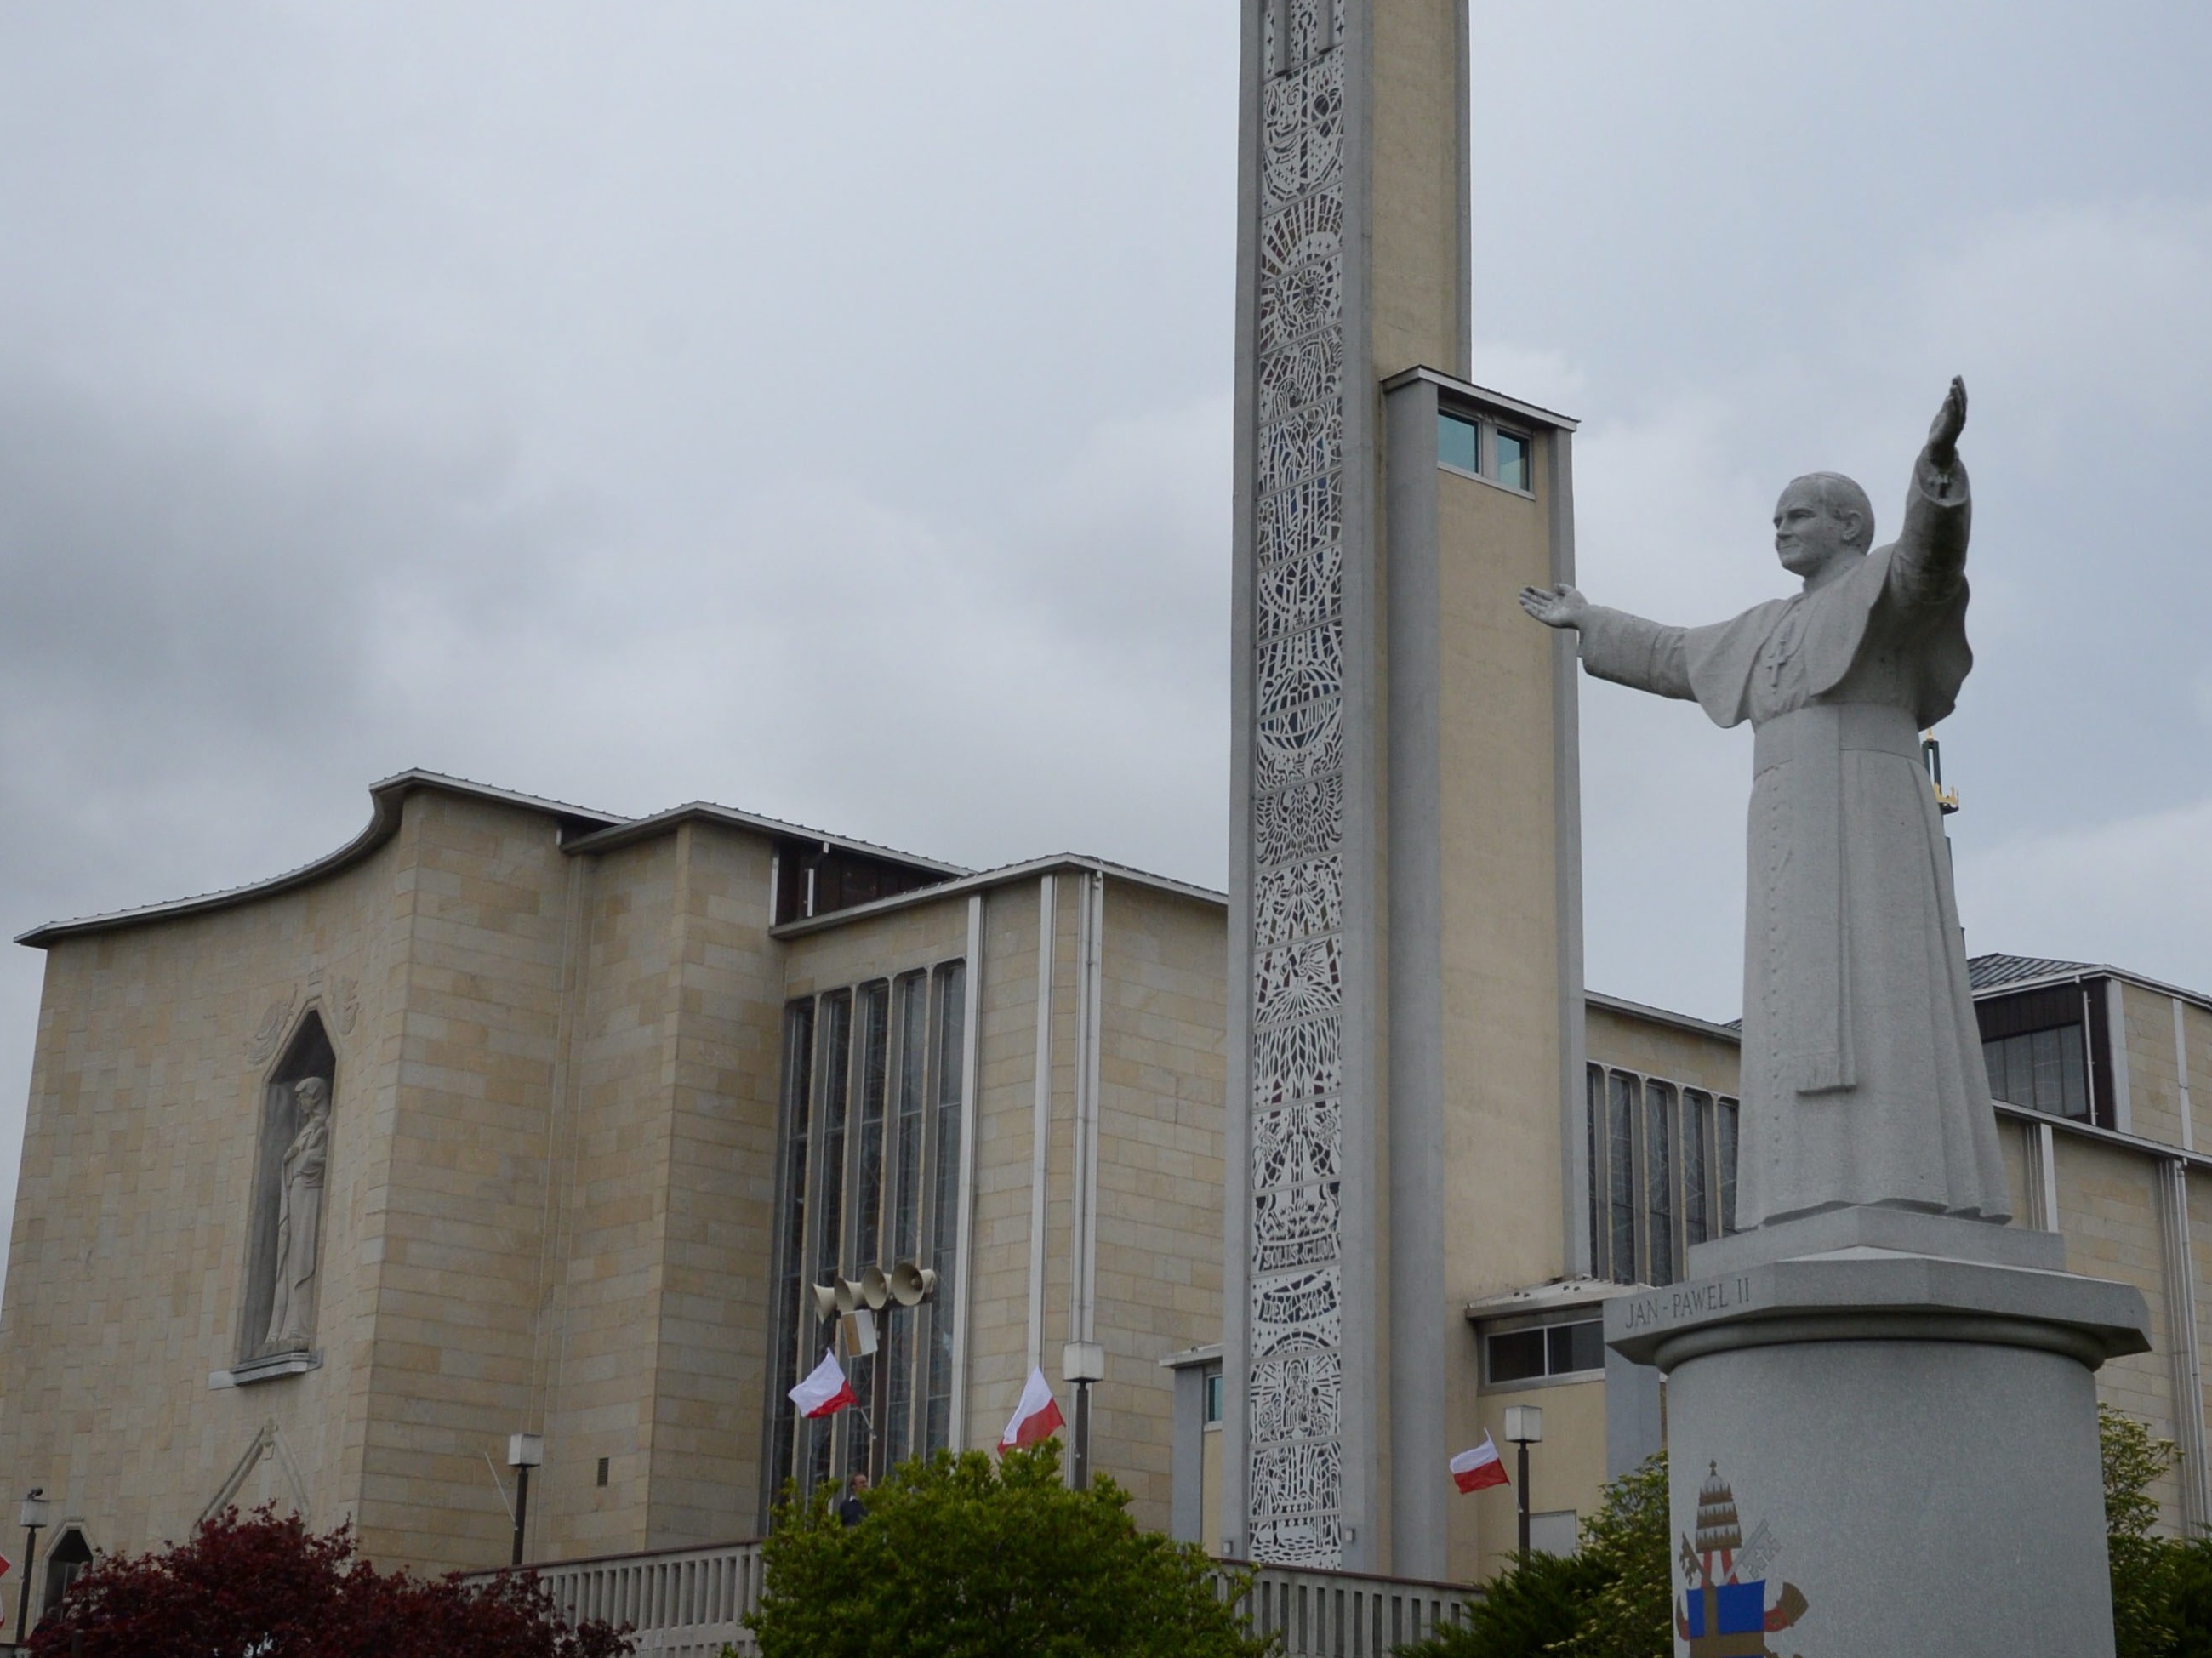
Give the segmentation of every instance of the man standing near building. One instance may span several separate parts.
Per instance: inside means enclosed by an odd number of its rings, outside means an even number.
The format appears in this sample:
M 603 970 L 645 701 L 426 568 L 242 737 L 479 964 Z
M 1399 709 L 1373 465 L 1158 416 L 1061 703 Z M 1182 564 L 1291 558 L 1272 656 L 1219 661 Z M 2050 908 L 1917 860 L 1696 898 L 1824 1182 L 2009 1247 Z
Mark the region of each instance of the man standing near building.
M 838 1514 L 844 1525 L 849 1527 L 859 1525 L 866 1517 L 867 1512 L 863 1496 L 870 1485 L 866 1473 L 854 1473 L 850 1478 L 847 1494 L 838 1504 Z

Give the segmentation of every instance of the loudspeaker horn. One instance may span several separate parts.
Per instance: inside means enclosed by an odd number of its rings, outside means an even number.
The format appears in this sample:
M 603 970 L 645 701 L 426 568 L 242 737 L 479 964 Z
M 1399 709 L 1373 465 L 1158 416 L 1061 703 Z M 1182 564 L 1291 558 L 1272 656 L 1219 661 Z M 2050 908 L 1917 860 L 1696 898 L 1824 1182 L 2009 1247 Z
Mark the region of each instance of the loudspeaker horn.
M 817 1284 L 809 1285 L 820 1319 L 826 1322 L 835 1318 L 839 1313 L 837 1293 L 835 1284 Z
M 897 1263 L 890 1277 L 888 1285 L 890 1298 L 902 1307 L 912 1307 L 932 1298 L 938 1277 L 933 1269 L 920 1266 L 913 1260 Z
M 871 1309 L 880 1310 L 884 1308 L 889 1298 L 887 1281 L 879 1266 L 871 1265 L 865 1269 L 859 1282 L 860 1294 L 866 1305 Z
M 841 1314 L 850 1314 L 859 1309 L 864 1304 L 861 1284 L 851 1279 L 840 1277 L 836 1279 L 835 1296 L 836 1309 Z

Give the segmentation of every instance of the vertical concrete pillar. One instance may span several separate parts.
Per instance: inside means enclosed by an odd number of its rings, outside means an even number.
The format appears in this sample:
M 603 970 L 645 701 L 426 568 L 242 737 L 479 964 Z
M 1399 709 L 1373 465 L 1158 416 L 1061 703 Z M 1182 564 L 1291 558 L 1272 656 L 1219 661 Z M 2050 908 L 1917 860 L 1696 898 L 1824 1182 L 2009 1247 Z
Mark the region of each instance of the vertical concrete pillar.
M 1240 217 L 1224 1370 L 1224 1515 L 1231 1546 L 1258 1560 L 1440 1576 L 1474 1566 L 1443 1463 L 1474 1418 L 1474 1344 L 1460 1311 L 1467 1299 L 1570 1270 L 1579 1187 L 1564 1129 L 1580 1074 L 1579 872 L 1574 865 L 1571 666 L 1514 608 L 1515 588 L 1571 574 L 1570 422 L 1469 385 L 1469 131 L 1467 0 L 1245 0 Z M 1438 416 L 1447 405 L 1529 443 L 1510 479 L 1485 460 L 1458 481 L 1439 470 Z

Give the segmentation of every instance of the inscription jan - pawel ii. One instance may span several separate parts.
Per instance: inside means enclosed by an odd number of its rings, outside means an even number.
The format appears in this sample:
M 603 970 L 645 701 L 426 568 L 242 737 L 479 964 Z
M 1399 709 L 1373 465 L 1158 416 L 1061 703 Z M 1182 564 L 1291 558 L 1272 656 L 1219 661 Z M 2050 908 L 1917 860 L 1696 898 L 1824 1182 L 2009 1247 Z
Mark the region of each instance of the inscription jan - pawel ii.
M 1623 1325 L 1620 1333 L 1625 1335 L 1689 1318 L 1750 1306 L 1752 1300 L 1752 1279 L 1740 1273 L 1694 1283 L 1684 1283 L 1630 1300 L 1626 1304 Z

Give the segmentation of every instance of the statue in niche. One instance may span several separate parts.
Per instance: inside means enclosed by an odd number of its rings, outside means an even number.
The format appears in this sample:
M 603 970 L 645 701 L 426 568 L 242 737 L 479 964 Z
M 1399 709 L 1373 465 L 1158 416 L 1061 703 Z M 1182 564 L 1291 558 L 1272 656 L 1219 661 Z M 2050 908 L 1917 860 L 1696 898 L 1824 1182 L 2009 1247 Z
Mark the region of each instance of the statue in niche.
M 327 1079 L 310 1075 L 292 1085 L 299 1125 L 280 1163 L 277 1186 L 277 1216 L 275 1253 L 276 1272 L 264 1351 L 285 1351 L 305 1348 L 313 1333 L 315 1283 L 319 1268 L 318 1238 L 328 1167 L 331 1090 Z
M 1694 701 L 1723 728 L 1750 720 L 1756 736 L 1749 825 L 1738 1216 L 1744 1229 L 1846 1205 L 1881 1205 L 2002 1222 L 2009 1208 L 1941 820 L 1922 755 L 1919 732 L 1948 716 L 1972 663 L 1964 629 L 1971 495 L 1956 445 L 1967 416 L 1964 383 L 1954 378 L 1917 459 L 1897 542 L 1873 550 L 1873 507 L 1858 484 L 1832 472 L 1798 477 L 1784 490 L 1774 515 L 1776 552 L 1803 591 L 1702 629 L 1667 626 L 1589 604 L 1572 586 L 1523 589 L 1522 607 L 1547 627 L 1577 629 L 1585 672 L 1661 695 Z

